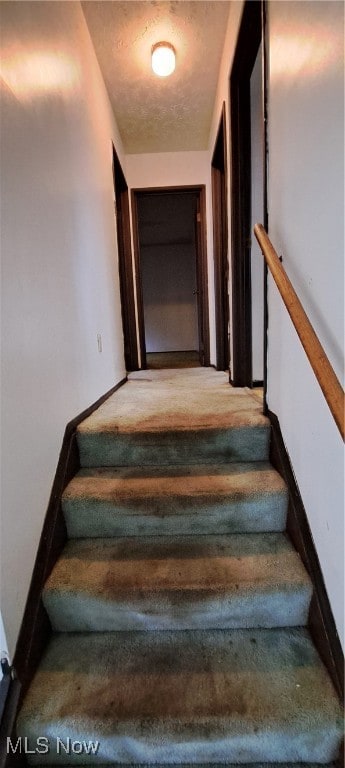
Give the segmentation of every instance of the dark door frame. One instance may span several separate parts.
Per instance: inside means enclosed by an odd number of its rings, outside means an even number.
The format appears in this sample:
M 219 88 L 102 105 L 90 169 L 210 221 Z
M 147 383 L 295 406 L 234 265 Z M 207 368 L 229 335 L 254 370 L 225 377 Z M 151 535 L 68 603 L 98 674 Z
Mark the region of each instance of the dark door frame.
M 139 345 L 142 369 L 147 369 L 144 318 L 142 282 L 140 260 L 140 249 L 138 219 L 138 207 L 137 202 L 140 195 L 151 194 L 196 194 L 197 198 L 196 233 L 196 264 L 197 284 L 198 306 L 199 344 L 200 364 L 206 366 L 210 365 L 209 316 L 208 289 L 207 248 L 206 213 L 206 190 L 205 185 L 172 186 L 131 189 L 131 201 L 136 284 L 137 307 L 139 338 Z
M 117 234 L 119 267 L 119 276 L 122 320 L 124 339 L 124 350 L 126 369 L 128 371 L 138 370 L 138 350 L 135 309 L 134 279 L 131 242 L 131 236 L 128 186 L 113 143 L 113 174 L 115 197 L 115 210 Z
M 259 0 L 246 0 L 243 13 L 230 79 L 231 141 L 231 210 L 232 232 L 231 236 L 232 248 L 232 329 L 233 347 L 231 383 L 235 386 L 252 386 L 252 326 L 251 303 L 251 134 L 250 79 L 260 45 L 263 38 L 263 3 Z M 264 193 L 265 219 L 267 220 L 266 162 L 265 161 L 264 178 Z M 263 129 L 263 141 L 266 156 L 266 137 Z M 265 309 L 265 323 L 267 318 Z
M 213 223 L 213 241 L 214 263 L 216 342 L 216 364 L 217 370 L 228 370 L 230 357 L 229 342 L 229 289 L 228 232 L 227 201 L 227 172 L 226 109 L 224 101 L 213 153 L 211 165 Z

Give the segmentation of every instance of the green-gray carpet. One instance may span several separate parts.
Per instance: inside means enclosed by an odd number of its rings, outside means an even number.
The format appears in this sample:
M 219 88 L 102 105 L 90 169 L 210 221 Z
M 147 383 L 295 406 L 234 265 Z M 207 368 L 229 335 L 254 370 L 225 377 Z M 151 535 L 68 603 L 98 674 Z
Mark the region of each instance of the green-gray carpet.
M 22 707 L 17 729 L 33 745 L 39 736 L 49 739 L 50 751 L 28 755 L 30 764 L 142 766 L 239 765 L 271 768 L 330 763 L 337 759 L 342 736 L 341 708 L 330 680 L 306 629 L 312 590 L 310 579 L 286 534 L 287 493 L 284 483 L 268 462 L 269 424 L 249 390 L 231 390 L 223 373 L 198 368 L 187 371 L 141 371 L 77 429 L 82 468 L 66 489 L 62 500 L 69 540 L 45 586 L 43 600 L 55 633 L 41 662 Z M 98 742 L 96 753 L 88 753 L 88 741 Z
M 268 460 L 270 422 L 262 415 L 260 403 L 246 389 L 232 389 L 227 382 L 226 375 L 209 369 L 196 368 L 176 371 L 141 371 L 130 376 L 131 380 L 78 427 L 78 443 L 82 467 L 125 466 L 208 464 Z
M 70 538 L 152 535 L 199 534 L 283 531 L 286 527 L 287 495 L 285 484 L 279 474 L 266 462 L 261 462 L 223 465 L 196 465 L 192 466 L 100 468 L 80 471 L 65 490 L 62 503 L 68 531 Z
M 56 631 L 113 631 L 117 630 L 264 627 L 305 625 L 312 591 L 308 575 L 291 544 L 282 533 L 261 534 L 236 534 L 229 536 L 186 536 L 121 538 L 117 541 L 112 539 L 81 539 L 69 542 L 48 581 L 44 593 L 44 604 Z
M 50 738 L 97 739 L 101 744 L 96 758 L 92 755 L 92 762 L 152 763 L 159 762 L 264 762 L 275 761 L 328 762 L 336 757 L 342 722 L 330 682 L 305 629 L 276 629 L 272 630 L 220 630 L 173 632 L 142 632 L 59 635 L 53 640 L 32 686 L 19 722 L 19 733 L 28 735 L 32 741 L 48 730 Z M 47 762 L 47 756 L 38 756 L 31 763 Z M 85 755 L 72 757 L 71 762 L 85 761 Z M 48 760 L 53 763 L 59 756 L 51 752 Z

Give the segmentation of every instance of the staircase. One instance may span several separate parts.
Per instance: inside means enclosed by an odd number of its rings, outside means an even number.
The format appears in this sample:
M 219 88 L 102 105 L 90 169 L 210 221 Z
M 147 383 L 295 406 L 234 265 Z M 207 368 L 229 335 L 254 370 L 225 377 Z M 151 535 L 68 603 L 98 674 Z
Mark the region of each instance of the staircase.
M 31 747 L 40 736 L 49 738 L 50 752 L 29 754 L 31 765 L 168 764 L 331 763 L 338 755 L 342 733 L 341 710 L 333 687 L 306 629 L 312 590 L 310 579 L 286 534 L 287 491 L 282 480 L 268 462 L 270 426 L 256 398 L 247 390 L 229 388 L 225 374 L 198 368 L 189 370 L 146 371 L 131 375 L 131 380 L 78 427 L 78 443 L 82 468 L 66 489 L 63 504 L 69 539 L 46 584 L 43 600 L 55 632 L 26 697 L 17 724 L 18 735 L 29 737 Z M 96 754 L 89 754 L 88 741 L 99 742 Z

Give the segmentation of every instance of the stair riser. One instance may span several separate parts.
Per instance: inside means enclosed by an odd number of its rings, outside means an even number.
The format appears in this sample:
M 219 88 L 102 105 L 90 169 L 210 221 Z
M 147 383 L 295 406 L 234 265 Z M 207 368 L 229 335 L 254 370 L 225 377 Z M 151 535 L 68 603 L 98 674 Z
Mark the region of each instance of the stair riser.
M 203 463 L 207 464 L 249 461 L 268 461 L 270 431 L 268 427 L 258 427 L 234 428 L 226 430 L 208 430 L 149 433 L 134 433 L 122 434 L 110 432 L 79 432 L 77 436 L 81 467 L 124 466 L 179 465 Z
M 90 499 L 78 500 L 68 499 L 62 504 L 69 538 L 84 538 L 165 535 L 191 535 L 269 532 L 285 530 L 287 509 L 286 494 L 269 494 L 262 498 L 252 497 L 248 500 L 230 504 L 227 499 L 222 499 L 209 497 L 206 502 L 202 499 L 169 499 L 169 503 L 153 498 L 143 500 L 137 499 L 118 504 Z
M 286 626 L 304 626 L 307 622 L 311 591 L 310 587 L 297 587 L 293 590 L 276 590 L 270 594 L 257 592 L 249 594 L 244 592 L 229 596 L 184 595 L 178 592 L 174 596 L 162 593 L 145 599 L 131 595 L 116 601 L 106 601 L 101 598 L 87 597 L 81 594 L 59 594 L 52 591 L 45 594 L 43 600 L 54 630 L 64 632 L 83 632 L 139 630 L 162 630 L 268 628 Z

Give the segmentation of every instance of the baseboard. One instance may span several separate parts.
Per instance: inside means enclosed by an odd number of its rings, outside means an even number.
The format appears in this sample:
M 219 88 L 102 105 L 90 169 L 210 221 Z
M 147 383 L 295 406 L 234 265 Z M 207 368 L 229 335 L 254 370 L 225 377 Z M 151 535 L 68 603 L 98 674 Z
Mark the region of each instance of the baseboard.
M 288 487 L 289 493 L 289 502 L 287 524 L 287 530 L 313 582 L 314 590 L 309 613 L 309 629 L 317 649 L 327 668 L 337 690 L 342 699 L 344 695 L 344 656 L 334 620 L 319 561 L 306 513 L 284 442 L 277 416 L 269 410 L 267 414 L 271 422 L 272 428 L 272 435 L 270 453 L 270 461 L 283 477 Z
M 18 756 L 13 755 L 10 757 L 7 753 L 7 736 L 12 735 L 20 698 L 21 686 L 19 681 L 14 675 L 13 669 L 7 663 L 3 668 L 3 676 L 0 682 L 0 768 L 4 768 L 5 764 L 9 768 L 22 768 L 24 765 L 24 759 L 22 755 Z
M 41 596 L 44 585 L 67 539 L 66 529 L 61 506 L 62 494 L 67 485 L 80 467 L 76 436 L 76 430 L 79 424 L 95 410 L 111 395 L 115 392 L 127 381 L 127 376 L 89 407 L 67 424 L 50 497 L 42 531 L 34 567 L 26 605 L 13 660 L 13 667 L 21 686 L 20 700 L 23 698 L 32 678 L 40 658 L 51 634 L 51 626 L 41 600 Z

